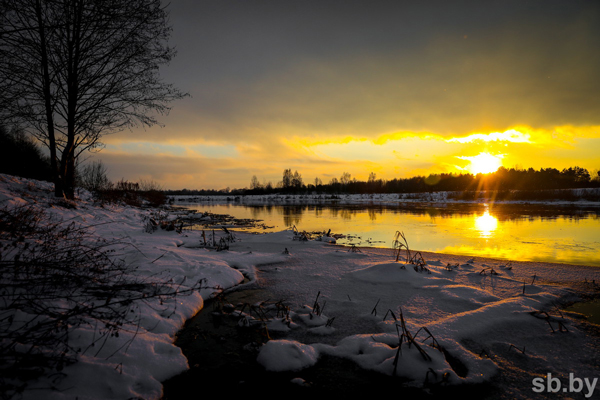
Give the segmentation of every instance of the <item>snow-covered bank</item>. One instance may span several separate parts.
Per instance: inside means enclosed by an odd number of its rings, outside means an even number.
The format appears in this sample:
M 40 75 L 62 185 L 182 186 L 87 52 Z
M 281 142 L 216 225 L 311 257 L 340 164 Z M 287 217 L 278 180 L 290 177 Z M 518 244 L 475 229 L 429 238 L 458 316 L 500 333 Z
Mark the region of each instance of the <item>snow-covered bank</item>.
M 276 298 L 285 299 L 288 312 L 282 316 L 265 311 L 261 318 L 249 311 L 235 315 L 245 327 L 264 327 L 280 336 L 263 344 L 256 352 L 257 367 L 272 371 L 295 371 L 301 381 L 304 370 L 318 362 L 324 354 L 350 359 L 362 368 L 406 379 L 414 386 L 455 385 L 483 382 L 505 385 L 507 398 L 536 398 L 531 380 L 549 375 L 564 378 L 570 373 L 581 379 L 600 377 L 596 354 L 597 338 L 589 335 L 582 317 L 562 310 L 563 302 L 576 299 L 580 290 L 594 292 L 600 279 L 600 269 L 536 263 L 506 262 L 423 252 L 424 265 L 407 264 L 405 251 L 396 263 L 390 249 L 353 249 L 340 247 L 328 240 L 305 240 L 290 230 L 261 235 L 237 232 L 227 251 L 217 251 L 204 245 L 203 232 L 148 230 L 145 222 L 153 211 L 124 206 L 95 204 L 86 192 L 73 204 L 56 201 L 48 184 L 1 175 L 0 180 L 0 202 L 8 207 L 25 204 L 39 206 L 55 217 L 87 226 L 96 236 L 120 241 L 115 256 L 136 267 L 138 274 L 149 277 L 159 274 L 192 283 L 204 278 L 203 289 L 191 295 L 145 303 L 139 309 L 139 325 L 124 326 L 119 337 L 110 337 L 99 354 L 92 350 L 81 355 L 78 362 L 30 381 L 22 398 L 69 399 L 125 399 L 135 397 L 158 399 L 162 392 L 161 382 L 189 368 L 186 359 L 172 341 L 184 322 L 198 312 L 216 288 L 267 286 Z M 84 346 L 96 332 L 92 324 L 79 326 L 70 335 L 73 347 Z
M 89 347 L 104 327 L 102 323 L 91 321 L 68 333 L 72 349 L 88 349 L 78 356 L 79 361 L 60 370 L 46 371 L 40 378 L 27 381 L 22 393 L 22 382 L 10 380 L 7 374 L 2 377 L 3 395 L 29 399 L 122 399 L 133 398 L 156 399 L 162 395 L 162 381 L 186 369 L 187 360 L 173 343 L 173 338 L 184 322 L 201 309 L 204 301 L 219 287 L 230 287 L 244 280 L 242 273 L 220 260 L 211 250 L 198 248 L 200 232 L 180 233 L 158 229 L 151 234 L 144 223 L 154 211 L 113 204 L 94 204 L 89 193 L 80 192 L 80 198 L 73 203 L 53 198 L 53 186 L 48 183 L 0 175 L 0 206 L 5 208 L 29 206 L 42 210 L 50 220 L 76 224 L 87 229 L 95 237 L 118 242 L 111 250 L 113 256 L 132 268 L 141 279 L 158 277 L 164 281 L 183 282 L 183 287 L 202 280 L 202 289 L 191 294 L 162 299 L 158 297 L 145 302 L 137 302 L 137 309 L 130 320 L 138 322 L 121 326 L 117 335 L 109 337 L 105 344 Z M 17 324 L 20 310 L 14 310 L 6 303 L 7 293 L 2 293 L 1 316 L 4 323 L 8 317 L 14 318 L 13 324 Z M 11 254 L 6 240 L 2 240 L 2 262 Z M 7 340 L 9 330 L 16 329 L 15 325 L 3 323 L 3 339 Z M 9 280 L 11 276 L 3 271 L 2 277 Z

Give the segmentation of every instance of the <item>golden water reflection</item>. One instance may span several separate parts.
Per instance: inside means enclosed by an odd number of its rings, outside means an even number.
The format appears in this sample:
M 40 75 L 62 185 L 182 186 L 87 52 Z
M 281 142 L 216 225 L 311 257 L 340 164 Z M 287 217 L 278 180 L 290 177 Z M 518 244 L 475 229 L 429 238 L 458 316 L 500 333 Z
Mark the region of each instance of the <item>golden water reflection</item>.
M 474 225 L 476 230 L 479 231 L 481 237 L 486 238 L 492 237 L 493 233 L 498 227 L 498 219 L 490 214 L 489 211 L 486 210 L 483 215 L 479 216 L 474 216 Z
M 600 266 L 600 209 L 578 211 L 574 207 L 563 209 L 553 206 L 536 207 L 524 205 L 487 207 L 470 205 L 433 207 L 429 206 L 405 208 L 373 206 L 339 207 L 303 205 L 259 207 L 227 204 L 205 206 L 199 204 L 188 207 L 202 211 L 231 215 L 237 218 L 261 219 L 273 231 L 281 231 L 295 225 L 298 230 L 310 232 L 330 232 L 347 235 L 338 243 L 350 245 L 391 248 L 395 231 L 404 231 L 411 249 L 415 250 L 513 260 L 567 263 Z

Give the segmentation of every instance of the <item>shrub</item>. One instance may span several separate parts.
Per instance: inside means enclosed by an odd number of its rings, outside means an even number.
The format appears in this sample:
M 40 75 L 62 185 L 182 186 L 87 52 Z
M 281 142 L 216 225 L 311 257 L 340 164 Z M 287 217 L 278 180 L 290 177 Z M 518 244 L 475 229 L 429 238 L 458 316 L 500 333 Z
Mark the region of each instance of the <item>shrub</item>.
M 138 276 L 133 267 L 116 260 L 110 254 L 119 243 L 92 236 L 88 227 L 61 221 L 53 221 L 42 211 L 31 206 L 0 209 L 0 386 L 3 393 L 19 391 L 17 382 L 53 371 L 60 371 L 65 365 L 75 362 L 79 356 L 93 348 L 98 349 L 111 337 L 118 336 L 122 329 L 136 329 L 139 325 L 139 305 L 159 298 L 162 303 L 179 295 L 192 293 L 200 288 L 201 280 L 184 287 L 171 279 Z M 86 327 L 94 331 L 94 339 L 84 348 L 73 348 L 69 338 L 78 327 Z
M 78 174 L 78 185 L 91 192 L 98 192 L 112 189 L 113 185 L 107 177 L 107 169 L 100 160 L 92 163 L 84 165 L 80 170 Z
M 114 185 L 111 185 L 108 189 L 95 191 L 95 194 L 100 201 L 111 202 L 123 202 L 126 204 L 138 207 L 146 204 L 152 207 L 158 207 L 167 203 L 167 196 L 157 183 L 150 181 L 131 182 L 122 179 Z

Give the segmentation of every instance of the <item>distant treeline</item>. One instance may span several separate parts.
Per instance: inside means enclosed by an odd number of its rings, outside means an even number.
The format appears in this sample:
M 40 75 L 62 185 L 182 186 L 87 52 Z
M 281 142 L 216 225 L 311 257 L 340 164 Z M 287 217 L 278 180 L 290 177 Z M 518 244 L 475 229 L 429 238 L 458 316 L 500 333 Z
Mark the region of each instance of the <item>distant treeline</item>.
M 396 178 L 389 180 L 377 179 L 373 172 L 367 181 L 359 181 L 346 172 L 339 178 L 333 178 L 328 184 L 323 184 L 319 178 L 315 179 L 314 183 L 304 183 L 302 177 L 296 170 L 293 174 L 289 168 L 284 171 L 283 179 L 274 186 L 270 183 L 260 184 L 256 176 L 252 177 L 250 188 L 215 190 L 167 190 L 167 195 L 243 195 L 280 193 L 299 194 L 315 193 L 334 194 L 411 193 L 433 192 L 440 191 L 463 192 L 467 197 L 483 191 L 494 191 L 498 193 L 505 193 L 506 197 L 510 191 L 521 191 L 526 192 L 546 190 L 554 190 L 580 188 L 600 188 L 600 172 L 590 173 L 587 169 L 575 166 L 561 170 L 553 168 L 532 169 L 520 169 L 500 167 L 496 172 L 487 174 L 432 174 L 428 176 L 417 176 L 409 178 Z
M 376 174 L 372 172 L 366 181 L 359 181 L 347 172 L 325 184 L 318 177 L 311 183 L 305 183 L 300 173 L 285 168 L 281 181 L 274 185 L 270 182 L 261 184 L 256 176 L 251 177 L 250 188 L 213 190 L 163 190 L 153 182 L 142 182 L 138 191 L 155 193 L 160 192 L 167 195 L 220 195 L 283 194 L 359 194 L 390 193 L 457 192 L 453 196 L 461 196 L 465 199 L 480 196 L 480 192 L 493 192 L 497 195 L 508 199 L 515 196 L 514 192 L 519 190 L 521 198 L 530 192 L 538 192 L 533 197 L 540 198 L 540 191 L 555 191 L 563 189 L 586 188 L 600 188 L 600 170 L 590 173 L 587 169 L 576 166 L 560 170 L 553 168 L 543 168 L 539 170 L 500 167 L 496 172 L 488 174 L 436 174 L 406 178 L 396 178 L 389 180 L 377 179 Z M 18 130 L 10 131 L 0 123 L 0 173 L 14 175 L 41 180 L 51 180 L 50 164 L 48 159 L 31 139 Z M 79 186 L 97 192 L 108 192 L 112 189 L 123 191 L 118 185 L 112 185 L 106 177 L 105 167 L 101 163 L 97 163 L 79 168 L 76 175 Z M 567 196 L 567 193 L 544 193 L 554 198 Z

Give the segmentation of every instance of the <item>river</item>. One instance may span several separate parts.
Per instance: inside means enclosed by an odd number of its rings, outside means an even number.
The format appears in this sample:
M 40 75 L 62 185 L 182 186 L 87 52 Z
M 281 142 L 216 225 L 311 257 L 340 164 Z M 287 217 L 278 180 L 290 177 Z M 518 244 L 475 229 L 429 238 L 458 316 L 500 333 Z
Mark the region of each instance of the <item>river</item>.
M 411 250 L 486 257 L 511 260 L 561 263 L 596 266 L 600 266 L 600 208 L 588 206 L 541 204 L 529 204 L 415 203 L 391 205 L 356 204 L 243 204 L 233 201 L 194 203 L 179 202 L 178 206 L 204 213 L 225 214 L 236 218 L 260 220 L 265 226 L 259 232 L 277 231 L 296 227 L 299 231 L 314 232 L 328 232 L 345 235 L 338 239 L 338 244 L 374 247 L 391 247 L 397 231 L 402 232 Z

